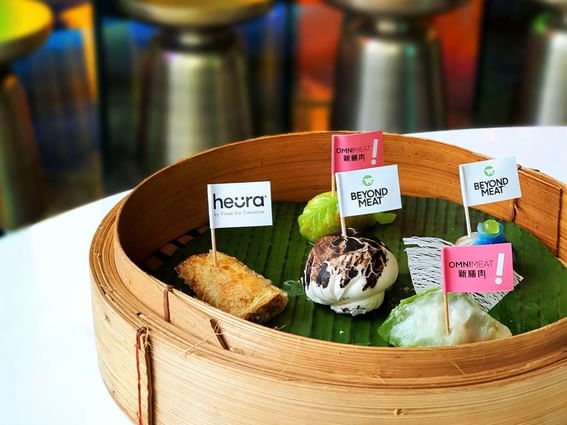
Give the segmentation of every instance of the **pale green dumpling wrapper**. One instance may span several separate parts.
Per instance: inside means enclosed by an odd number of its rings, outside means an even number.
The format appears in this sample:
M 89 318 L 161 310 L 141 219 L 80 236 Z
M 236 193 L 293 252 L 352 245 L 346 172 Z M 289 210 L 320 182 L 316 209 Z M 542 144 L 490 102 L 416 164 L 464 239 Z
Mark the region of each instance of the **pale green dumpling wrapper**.
M 378 330 L 381 337 L 394 346 L 403 347 L 452 346 L 467 343 L 486 341 L 508 337 L 512 335 L 509 329 L 488 314 L 467 294 L 455 293 L 449 293 L 450 334 L 445 332 L 443 293 L 438 289 L 430 289 L 412 297 L 402 300 L 398 306 L 392 310 L 388 317 Z
M 336 193 L 328 192 L 324 192 L 313 197 L 306 205 L 302 213 L 298 218 L 299 230 L 302 236 L 312 242 L 316 242 L 322 236 L 340 231 L 340 221 L 338 209 L 338 201 Z M 393 222 L 396 216 L 396 213 L 379 213 L 373 214 L 349 217 L 346 220 L 346 226 L 357 230 L 361 230 L 372 226 L 377 222 L 381 224 L 387 224 Z

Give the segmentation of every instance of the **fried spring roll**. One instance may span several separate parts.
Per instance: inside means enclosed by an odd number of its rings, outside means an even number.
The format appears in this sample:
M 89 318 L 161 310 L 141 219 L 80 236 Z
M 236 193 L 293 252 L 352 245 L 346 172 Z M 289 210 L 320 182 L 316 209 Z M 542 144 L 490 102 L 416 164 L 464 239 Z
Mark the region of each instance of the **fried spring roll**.
M 237 259 L 217 251 L 217 266 L 213 265 L 212 253 L 193 255 L 177 266 L 176 270 L 178 274 L 190 287 L 194 291 L 198 298 L 226 312 L 247 320 L 258 322 L 265 322 L 281 312 L 287 304 L 288 298 L 287 293 L 273 285 L 271 281 L 254 272 Z

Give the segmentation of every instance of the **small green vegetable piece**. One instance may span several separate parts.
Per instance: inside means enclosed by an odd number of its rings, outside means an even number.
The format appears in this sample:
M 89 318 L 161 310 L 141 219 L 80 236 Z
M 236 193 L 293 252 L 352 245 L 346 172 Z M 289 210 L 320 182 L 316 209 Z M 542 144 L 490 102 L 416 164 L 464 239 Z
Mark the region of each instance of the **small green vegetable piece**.
M 378 213 L 374 213 L 373 216 L 376 222 L 383 225 L 387 224 L 391 224 L 395 220 L 396 216 L 396 213 L 388 212 L 380 212 Z
M 340 220 L 338 210 L 338 202 L 336 193 L 329 192 L 325 192 L 315 196 L 308 202 L 298 220 L 299 228 L 301 235 L 311 242 L 315 242 L 322 236 L 340 231 Z M 346 218 L 346 226 L 359 230 L 373 226 L 376 220 L 375 215 L 360 215 Z
M 500 230 L 499 223 L 493 219 L 489 219 L 479 224 L 481 225 L 484 232 L 485 233 L 490 235 L 494 235 L 498 234 Z

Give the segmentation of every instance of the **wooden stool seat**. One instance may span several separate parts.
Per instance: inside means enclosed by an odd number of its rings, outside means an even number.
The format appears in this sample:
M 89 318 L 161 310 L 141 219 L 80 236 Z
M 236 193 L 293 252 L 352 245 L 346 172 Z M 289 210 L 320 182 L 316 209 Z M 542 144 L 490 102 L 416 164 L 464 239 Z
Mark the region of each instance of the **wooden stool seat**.
M 463 0 L 424 0 L 420 1 L 410 0 L 398 0 L 394 1 L 390 0 L 328 0 L 328 2 L 338 7 L 370 15 L 405 17 L 429 15 L 444 10 L 452 8 L 465 1 Z
M 52 23 L 52 15 L 49 8 L 45 5 L 37 1 L 29 0 L 5 0 L 0 3 L 0 64 L 9 62 L 32 51 L 42 43 L 48 35 L 51 29 Z
M 127 14 L 137 19 L 164 26 L 202 28 L 224 26 L 247 20 L 267 12 L 273 4 L 273 0 L 190 0 L 186 1 L 180 0 L 120 0 L 120 4 Z

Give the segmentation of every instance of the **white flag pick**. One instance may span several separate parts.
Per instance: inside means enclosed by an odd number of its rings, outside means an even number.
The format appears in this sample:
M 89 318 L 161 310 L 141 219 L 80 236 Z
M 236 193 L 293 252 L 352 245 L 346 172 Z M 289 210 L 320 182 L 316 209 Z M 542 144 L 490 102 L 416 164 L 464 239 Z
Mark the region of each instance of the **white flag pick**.
M 211 228 L 268 226 L 272 225 L 271 185 L 269 181 L 262 182 L 231 183 L 221 184 L 209 184 L 207 187 L 208 193 L 209 221 Z
M 502 201 L 521 197 L 521 191 L 516 160 L 514 157 L 509 157 L 463 164 L 459 166 L 461 189 L 468 234 L 471 235 L 471 228 L 468 207 L 483 204 Z
M 505 158 L 482 161 L 460 165 L 461 186 L 463 202 L 465 206 L 472 206 L 517 198 L 521 197 L 521 191 L 516 161 L 514 157 Z
M 216 242 L 214 230 L 218 228 L 241 227 L 271 226 L 273 222 L 272 216 L 271 185 L 270 181 L 264 181 L 260 182 L 229 183 L 221 184 L 211 184 L 207 185 L 209 219 L 213 256 L 213 260 L 216 265 Z
M 339 210 L 341 221 L 342 233 L 346 236 L 346 229 L 344 223 L 344 217 L 375 213 L 385 211 L 389 211 L 401 208 L 401 196 L 397 165 L 386 166 L 336 173 Z

